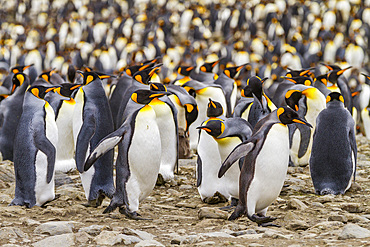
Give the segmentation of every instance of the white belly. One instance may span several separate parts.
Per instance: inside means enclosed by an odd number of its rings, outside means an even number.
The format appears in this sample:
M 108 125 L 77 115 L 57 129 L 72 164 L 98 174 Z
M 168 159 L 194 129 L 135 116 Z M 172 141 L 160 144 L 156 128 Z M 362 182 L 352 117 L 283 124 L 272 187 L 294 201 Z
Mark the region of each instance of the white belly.
M 136 118 L 135 129 L 134 134 L 131 141 L 131 145 L 128 152 L 129 167 L 130 171 L 130 176 L 126 184 L 126 188 L 130 211 L 138 211 L 139 202 L 146 198 L 153 189 L 155 185 L 160 167 L 161 153 L 161 144 L 159 130 L 156 121 L 155 112 L 151 109 L 144 112 L 139 112 Z
M 369 112 L 367 108 L 364 108 L 361 112 L 361 116 L 363 123 L 363 125 L 365 133 L 367 139 L 370 140 L 370 119 Z
M 201 185 L 197 188 L 202 200 L 208 197 L 212 197 L 218 190 L 220 186 L 220 180 L 218 177 L 218 172 L 221 165 L 221 158 L 219 152 L 217 143 L 212 136 L 208 135 L 205 131 L 201 131 L 199 139 L 198 150 L 198 155 L 202 161 L 202 172 Z M 197 173 L 197 178 L 199 175 Z
M 289 139 L 287 126 L 280 124 L 274 124 L 270 130 L 263 146 L 255 162 L 255 170 L 254 177 L 247 192 L 247 201 L 248 215 L 251 215 L 268 207 L 279 195 L 285 180 L 289 161 Z
M 81 87 L 76 94 L 75 99 L 76 102 L 75 107 L 73 113 L 73 130 L 74 144 L 76 148 L 77 139 L 78 135 L 83 123 L 83 112 L 84 100 L 84 96 L 82 87 Z
M 232 198 L 239 198 L 239 179 L 240 175 L 239 160 L 233 164 L 220 180 L 219 184 L 220 184 L 219 192 L 223 195 L 230 200 Z M 221 159 L 222 163 L 236 146 L 241 143 L 240 139 L 237 137 L 228 137 L 226 138 L 220 139 L 217 141 Z
M 58 117 L 56 121 L 58 128 L 58 144 L 56 150 L 56 161 L 55 168 L 59 171 L 66 172 L 72 169 L 76 168 L 74 157 L 74 152 L 75 148 L 73 132 L 73 115 L 74 105 L 67 102 L 63 102 L 63 104 L 59 112 Z
M 176 128 L 171 108 L 166 104 L 162 102 L 159 102 L 154 105 L 150 104 L 153 108 L 156 114 L 156 120 L 158 127 L 160 135 L 161 147 L 161 159 L 160 170 L 159 172 L 163 177 L 166 182 L 174 178 L 174 169 L 176 164 L 177 158 L 177 141 Z

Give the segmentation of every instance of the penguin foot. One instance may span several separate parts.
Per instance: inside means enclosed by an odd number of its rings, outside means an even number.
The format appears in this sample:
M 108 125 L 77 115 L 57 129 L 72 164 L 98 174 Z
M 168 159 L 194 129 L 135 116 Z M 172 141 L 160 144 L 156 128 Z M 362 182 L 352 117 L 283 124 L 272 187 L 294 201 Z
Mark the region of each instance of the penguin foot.
M 103 212 L 103 214 L 105 214 L 113 212 L 117 207 L 115 206 L 109 205 Z
M 252 221 L 257 223 L 259 227 L 260 226 L 271 226 L 274 224 L 269 224 L 273 221 L 277 219 L 276 217 L 266 216 L 259 216 L 255 214 L 253 214 L 250 218 L 248 215 L 248 218 Z
M 239 200 L 235 198 L 233 198 L 232 197 L 231 202 L 229 206 L 222 207 L 218 209 L 229 212 L 233 209 L 238 205 L 238 202 Z
M 126 216 L 131 219 L 138 220 L 151 220 L 153 219 L 142 218 L 140 214 L 135 211 L 134 212 L 130 212 L 124 207 L 120 207 L 119 210 L 120 213 L 125 215 Z
M 221 210 L 229 212 L 234 209 L 235 206 L 231 205 L 229 205 L 224 207 L 218 208 Z
M 101 194 L 98 196 L 99 197 L 93 200 L 89 200 L 87 203 L 83 204 L 82 205 L 86 207 L 95 207 L 95 208 L 99 207 L 102 203 L 105 197 L 105 195 L 103 194 Z
M 215 204 L 224 202 L 228 202 L 227 201 L 226 197 L 221 194 L 222 193 L 216 192 L 212 197 L 208 197 L 204 199 L 204 202 L 208 204 Z
M 166 184 L 165 183 L 165 181 L 162 175 L 160 174 L 159 173 L 157 178 L 156 185 L 159 186 Z

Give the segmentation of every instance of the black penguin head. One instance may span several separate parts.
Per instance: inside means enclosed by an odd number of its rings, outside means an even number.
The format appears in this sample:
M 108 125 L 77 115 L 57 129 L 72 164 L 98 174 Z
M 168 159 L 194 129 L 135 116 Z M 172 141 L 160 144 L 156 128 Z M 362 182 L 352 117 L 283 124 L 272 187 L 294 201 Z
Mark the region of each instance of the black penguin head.
M 297 112 L 288 107 L 284 106 L 277 109 L 276 112 L 277 116 L 281 123 L 285 124 L 297 123 L 304 124 L 312 128 L 312 125 L 305 121 L 304 119 L 300 118 Z
M 44 99 L 44 98 L 46 94 L 56 88 L 54 87 L 47 87 L 39 85 L 40 86 L 33 86 L 29 88 L 28 87 L 28 92 L 29 92 L 35 96 L 36 97 L 40 99 Z
M 160 83 L 151 83 L 150 86 L 150 90 L 157 91 L 167 92 L 167 90 L 166 86 Z
M 71 98 L 73 94 L 76 90 L 82 86 L 81 84 L 65 83 L 64 83 L 59 86 L 55 87 L 53 91 L 57 93 L 62 96 L 66 97 L 70 97 Z
M 285 96 L 285 100 L 288 106 L 297 111 L 299 110 L 299 100 L 300 100 L 302 96 L 302 92 L 298 90 L 288 90 Z
M 197 127 L 197 129 L 200 129 L 206 131 L 207 133 L 215 138 L 219 137 L 224 131 L 225 130 L 225 126 L 222 120 L 220 119 L 210 119 L 212 120 L 207 120 L 205 123 L 205 125 Z
M 241 91 L 241 96 L 244 97 L 253 98 L 252 88 L 251 87 L 247 85 L 247 86 L 244 87 Z
M 340 93 L 336 92 L 333 92 L 329 94 L 326 98 L 326 103 L 332 102 L 335 101 L 339 101 L 343 103 L 344 103 L 344 98 Z
M 262 88 L 263 82 L 268 78 L 265 78 L 261 79 L 261 78 L 257 76 L 253 76 L 248 79 L 247 79 L 246 83 L 249 87 L 252 92 L 257 98 L 262 104 Z M 244 93 L 245 95 L 245 90 Z
M 312 75 L 311 70 L 315 68 L 311 68 L 302 70 L 293 70 L 289 68 L 288 68 L 290 71 L 286 73 L 285 77 L 291 78 L 295 77 L 306 76 L 306 77 L 311 75 L 311 73 Z
M 26 79 L 26 75 L 23 73 L 17 73 L 13 76 L 12 80 L 13 86 L 12 85 L 11 93 L 13 93 L 17 87 L 19 87 L 24 83 Z
M 52 69 L 52 70 L 45 72 L 39 75 L 39 78 L 41 78 L 45 80 L 46 82 L 51 83 L 50 80 L 51 77 L 54 72 L 55 74 L 55 68 Z
M 312 77 L 301 76 L 297 76 L 299 77 L 291 77 L 293 78 L 287 77 L 283 77 L 283 78 L 296 84 L 301 84 L 307 86 L 311 86 L 313 82 L 311 78 Z
M 214 62 L 209 63 L 205 63 L 200 67 L 200 71 L 205 72 L 211 73 L 213 69 L 219 62 L 219 60 Z
M 326 86 L 327 86 L 328 79 L 326 78 L 328 78 L 328 74 L 325 74 L 318 76 L 315 78 L 315 82 L 318 81 L 322 83 Z
M 244 64 L 244 65 L 233 67 L 229 67 L 225 69 L 224 69 L 223 73 L 229 77 L 229 78 L 234 79 L 235 77 L 241 69 L 242 69 L 248 64 Z
M 160 67 L 162 64 L 151 67 L 149 67 L 144 69 L 140 71 L 137 71 L 133 76 L 133 78 L 137 81 L 142 84 L 148 85 L 151 78 L 160 68 Z
M 28 68 L 34 65 L 35 64 L 30 64 L 32 65 L 22 66 L 16 66 L 11 68 L 11 72 L 15 74 L 18 73 L 22 72 Z
M 339 66 L 330 64 L 320 63 L 330 70 L 341 70 L 341 68 Z
M 139 90 L 136 90 L 131 96 L 131 100 L 139 104 L 149 104 L 153 99 L 161 97 L 165 95 L 169 95 L 171 94 L 167 92 L 163 92 L 148 90 L 143 89 Z
M 126 74 L 132 77 L 136 72 L 141 71 L 147 68 L 152 67 L 156 64 L 152 63 L 146 63 L 144 64 L 138 65 L 134 65 L 129 67 L 125 69 Z
M 223 114 L 223 110 L 222 106 L 219 102 L 213 101 L 209 97 L 209 102 L 207 108 L 207 117 L 217 117 Z
M 328 80 L 333 83 L 337 83 L 337 81 L 339 77 L 340 76 L 347 70 L 353 67 L 351 66 L 348 67 L 344 69 L 338 69 L 340 70 L 334 69 L 336 70 L 331 70 L 328 75 Z
M 97 73 L 93 72 L 84 72 L 78 71 L 78 73 L 82 76 L 83 80 L 83 85 L 87 85 L 93 81 L 99 79 L 100 79 Z
M 185 111 L 186 127 L 185 131 L 188 132 L 190 125 L 196 120 L 198 116 L 198 112 L 199 110 L 197 105 L 189 104 L 185 104 L 184 107 L 185 107 Z
M 193 71 L 195 67 L 193 66 L 179 66 L 177 70 L 178 74 L 185 76 L 190 76 L 191 72 Z
M 152 67 L 157 61 L 158 63 L 161 58 L 161 56 L 159 56 L 151 60 L 147 60 L 142 62 L 141 65 L 152 64 L 153 64 Z

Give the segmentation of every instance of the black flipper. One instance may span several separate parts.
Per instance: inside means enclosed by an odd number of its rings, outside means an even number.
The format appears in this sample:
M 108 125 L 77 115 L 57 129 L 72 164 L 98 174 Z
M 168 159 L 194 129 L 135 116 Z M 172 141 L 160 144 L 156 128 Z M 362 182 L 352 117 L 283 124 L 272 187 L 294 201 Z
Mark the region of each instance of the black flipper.
M 200 157 L 198 155 L 197 162 L 197 186 L 198 188 L 201 184 L 202 178 L 202 162 Z
M 82 173 L 86 170 L 84 170 L 84 165 L 86 157 L 87 150 L 91 139 L 94 135 L 96 126 L 94 114 L 91 112 L 87 114 L 85 114 L 83 119 L 83 123 L 79 132 L 76 145 L 75 158 L 77 170 L 81 173 Z
M 299 158 L 303 157 L 306 153 L 309 145 L 311 133 L 311 129 L 309 126 L 301 124 L 294 124 L 299 130 L 301 139 L 298 154 L 298 158 Z
M 242 157 L 247 155 L 250 151 L 252 151 L 255 146 L 256 145 L 252 142 L 244 142 L 246 143 L 242 143 L 235 147 L 233 150 L 225 160 L 221 166 L 220 171 L 219 169 L 218 177 L 221 178 L 225 173 L 236 161 Z

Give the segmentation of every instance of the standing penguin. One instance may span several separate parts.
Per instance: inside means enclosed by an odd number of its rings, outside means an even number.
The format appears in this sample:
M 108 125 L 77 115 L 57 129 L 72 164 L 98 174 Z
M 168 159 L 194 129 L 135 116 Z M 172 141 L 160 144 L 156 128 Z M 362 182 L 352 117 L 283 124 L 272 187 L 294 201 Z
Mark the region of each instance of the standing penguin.
M 327 108 L 322 111 L 318 116 L 316 122 L 316 128 L 313 137 L 313 141 L 310 162 L 310 170 L 313 183 L 316 193 L 321 195 L 328 194 L 343 194 L 351 187 L 351 177 L 355 178 L 357 154 L 357 149 L 355 137 L 355 124 L 350 114 L 344 107 L 344 99 L 342 95 L 334 91 L 327 96 Z
M 13 161 L 13 153 L 14 139 L 16 134 L 17 126 L 23 110 L 23 105 L 24 97 L 26 90 L 29 85 L 29 77 L 22 73 L 16 73 L 12 79 L 12 83 L 18 87 L 14 93 L 5 99 L 0 103 L 0 151 L 4 160 L 9 160 Z
M 75 146 L 73 134 L 73 113 L 76 103 L 73 97 L 76 92 L 78 88 L 82 86 L 81 84 L 77 84 L 67 83 L 55 88 L 54 91 L 63 96 L 67 98 L 61 99 L 58 103 L 58 105 L 55 111 L 56 117 L 56 122 L 58 129 L 59 136 L 58 137 L 58 144 L 56 148 L 56 155 L 55 170 L 58 171 L 67 172 L 72 169 L 76 168 L 76 164 L 74 158 Z
M 83 167 L 87 156 L 90 152 L 97 144 L 101 139 L 113 131 L 113 121 L 109 105 L 100 78 L 107 78 L 108 76 L 99 76 L 93 72 L 79 72 L 83 78 L 83 86 L 80 87 L 75 96 L 75 108 L 73 114 L 73 132 L 75 147 L 75 156 L 76 166 L 80 174 L 86 197 L 88 200 L 88 205 L 99 206 L 106 195 L 110 199 L 115 191 L 113 181 L 113 151 L 108 152 L 95 163 L 94 167 L 86 172 Z
M 201 194 L 203 198 L 206 194 L 219 193 L 230 201 L 231 201 L 231 206 L 236 206 L 239 195 L 239 186 L 240 166 L 234 166 L 228 170 L 222 178 L 218 178 L 217 175 L 222 162 L 226 159 L 229 154 L 236 146 L 245 141 L 252 135 L 252 127 L 247 121 L 241 118 L 236 117 L 234 118 L 227 118 L 223 120 L 216 118 L 209 119 L 202 125 L 197 128 L 203 130 L 208 134 L 212 136 L 217 143 L 218 147 L 215 152 L 219 151 L 220 163 L 214 163 L 207 166 L 208 162 L 203 160 L 204 165 L 198 169 L 197 182 L 198 189 Z
M 153 189 L 155 185 L 160 167 L 161 155 L 161 144 L 160 135 L 156 119 L 156 114 L 153 108 L 149 104 L 155 99 L 169 93 L 165 92 L 157 92 L 149 90 L 141 90 L 134 91 L 127 105 L 125 121 L 117 130 L 103 138 L 91 153 L 86 162 L 84 168 L 86 172 L 93 164 L 99 158 L 118 144 L 118 154 L 116 166 L 116 191 L 110 204 L 103 213 L 108 213 L 113 211 L 120 206 L 120 212 L 134 219 L 141 219 L 137 211 L 139 206 L 139 202 L 146 198 Z
M 56 152 L 55 147 L 57 143 L 58 135 L 58 130 L 56 125 L 54 112 L 50 105 L 43 99 L 46 93 L 54 89 L 41 86 L 35 86 L 29 88 L 25 96 L 22 115 L 20 119 L 16 134 L 14 146 L 14 165 L 16 181 L 15 196 L 10 205 L 24 205 L 30 208 L 36 205 L 41 206 L 47 202 L 55 199 L 54 188 L 54 168 Z
M 254 129 L 253 134 L 249 139 L 236 147 L 224 162 L 221 167 L 218 176 L 222 177 L 235 161 L 244 156 L 245 156 L 244 162 L 241 171 L 239 183 L 239 202 L 234 212 L 228 219 L 233 220 L 241 216 L 246 214 L 250 220 L 255 221 L 258 225 L 267 226 L 276 218 L 266 216 L 267 208 L 279 195 L 283 185 L 288 168 L 289 158 L 289 136 L 287 124 L 294 123 L 301 123 L 310 126 L 306 121 L 300 118 L 296 112 L 287 107 L 280 107 L 258 122 Z

